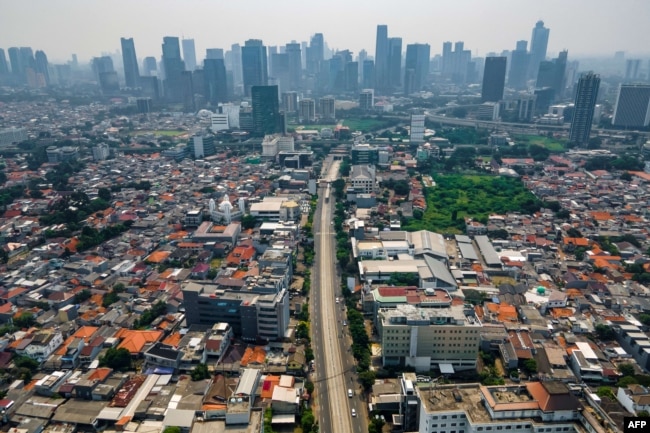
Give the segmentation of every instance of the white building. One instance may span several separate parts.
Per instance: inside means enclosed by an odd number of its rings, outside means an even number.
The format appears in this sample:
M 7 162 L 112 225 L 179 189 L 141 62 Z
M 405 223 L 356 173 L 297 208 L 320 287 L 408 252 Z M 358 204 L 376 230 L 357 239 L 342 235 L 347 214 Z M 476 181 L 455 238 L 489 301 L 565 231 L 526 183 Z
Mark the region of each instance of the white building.
M 440 370 L 441 374 L 450 374 L 455 371 L 475 369 L 478 356 L 482 324 L 471 308 L 460 305 L 443 308 L 421 308 L 408 304 L 402 304 L 392 308 L 383 308 L 378 311 L 377 327 L 382 349 L 382 362 L 384 366 L 406 366 L 413 367 L 418 371 Z
M 425 126 L 425 115 L 416 115 L 411 115 L 410 130 L 410 143 L 415 144 L 419 144 L 424 142 Z
M 293 136 L 280 136 L 282 137 L 278 137 L 278 153 L 284 151 L 292 152 L 295 151 L 294 140 Z
M 212 114 L 211 119 L 211 130 L 214 132 L 230 129 L 229 116 L 228 114 Z M 237 115 L 239 112 L 237 110 Z
M 273 158 L 278 154 L 279 150 L 279 137 L 272 135 L 266 135 L 263 140 L 262 145 L 262 157 Z
M 228 115 L 228 124 L 230 128 L 240 128 L 240 121 L 239 117 L 240 113 L 240 106 L 230 103 L 220 104 L 218 108 L 220 113 Z
M 415 389 L 420 398 L 419 432 L 424 433 L 466 433 L 495 432 L 499 431 L 513 433 L 576 433 L 585 431 L 583 425 L 590 422 L 580 415 L 581 404 L 565 383 L 553 381 L 544 381 L 512 386 L 478 386 L 474 384 L 437 385 Z M 597 432 L 602 430 L 590 425 L 588 431 Z
M 636 384 L 631 384 L 626 387 L 619 387 L 617 393 L 617 399 L 625 409 L 636 415 L 638 412 L 643 411 L 650 412 L 650 390 L 642 385 Z

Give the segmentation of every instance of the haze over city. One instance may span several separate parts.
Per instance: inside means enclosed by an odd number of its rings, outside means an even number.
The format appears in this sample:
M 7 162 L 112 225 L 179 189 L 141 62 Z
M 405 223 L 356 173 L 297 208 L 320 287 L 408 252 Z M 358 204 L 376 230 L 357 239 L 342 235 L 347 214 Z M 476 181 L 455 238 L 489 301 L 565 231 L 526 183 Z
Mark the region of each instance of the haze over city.
M 292 40 L 307 41 L 315 33 L 323 33 L 330 49 L 348 49 L 357 54 L 362 48 L 374 55 L 376 24 L 387 24 L 392 34 L 403 38 L 405 43 L 429 43 L 433 54 L 441 52 L 443 42 L 462 40 L 473 55 L 483 56 L 487 53 L 514 48 L 515 41 L 530 38 L 531 24 L 542 19 L 551 30 L 547 53 L 554 55 L 566 48 L 572 57 L 595 56 L 612 56 L 617 51 L 624 51 L 630 56 L 649 52 L 642 31 L 650 20 L 650 4 L 643 0 L 625 0 L 614 3 L 602 0 L 545 1 L 539 2 L 512 0 L 486 1 L 475 0 L 439 1 L 350 1 L 307 2 L 294 0 L 225 2 L 197 0 L 181 1 L 162 0 L 93 2 L 84 0 L 30 1 L 4 0 L 0 16 L 0 46 L 29 46 L 46 51 L 50 61 L 66 61 L 75 53 L 84 62 L 102 53 L 119 51 L 119 37 L 134 37 L 139 56 L 160 56 L 161 37 L 170 35 L 195 39 L 197 55 L 212 47 L 225 48 L 251 38 L 262 39 L 267 46 L 282 45 Z M 607 12 L 615 6 L 614 14 Z

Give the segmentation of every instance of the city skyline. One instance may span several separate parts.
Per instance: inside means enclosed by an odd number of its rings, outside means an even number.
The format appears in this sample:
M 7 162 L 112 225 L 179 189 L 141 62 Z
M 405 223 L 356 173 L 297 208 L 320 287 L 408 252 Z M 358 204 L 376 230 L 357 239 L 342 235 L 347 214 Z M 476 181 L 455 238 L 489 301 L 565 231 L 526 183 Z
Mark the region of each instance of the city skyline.
M 298 42 L 307 41 L 316 33 L 322 33 L 330 49 L 350 50 L 356 56 L 362 48 L 374 57 L 377 24 L 387 24 L 391 37 L 403 38 L 402 50 L 409 44 L 430 44 L 432 56 L 441 53 L 443 41 L 463 41 L 474 57 L 511 49 L 518 40 L 531 41 L 531 28 L 541 19 L 550 30 L 547 57 L 554 57 L 561 50 L 568 49 L 574 57 L 613 57 L 616 51 L 625 51 L 628 56 L 649 54 L 643 39 L 630 29 L 643 28 L 650 19 L 650 6 L 641 0 L 624 0 L 618 6 L 616 14 L 602 13 L 611 3 L 600 0 L 551 1 L 536 3 L 507 0 L 484 2 L 476 0 L 461 0 L 442 5 L 417 1 L 360 4 L 332 0 L 325 6 L 315 6 L 292 0 L 279 0 L 272 3 L 250 1 L 215 5 L 203 0 L 176 2 L 170 0 L 129 2 L 118 0 L 109 3 L 66 0 L 22 2 L 8 0 L 3 2 L 3 12 L 0 16 L 0 47 L 27 46 L 46 52 L 51 62 L 68 61 L 74 52 L 82 63 L 105 53 L 114 53 L 120 49 L 120 38 L 133 38 L 139 58 L 150 56 L 160 57 L 162 37 L 169 36 L 195 40 L 197 64 L 202 61 L 208 48 L 229 48 L 234 42 L 242 45 L 246 39 L 261 39 L 265 46 L 283 46 L 293 40 Z M 103 17 L 101 23 L 88 17 Z M 289 21 L 291 25 L 279 25 L 283 20 Z

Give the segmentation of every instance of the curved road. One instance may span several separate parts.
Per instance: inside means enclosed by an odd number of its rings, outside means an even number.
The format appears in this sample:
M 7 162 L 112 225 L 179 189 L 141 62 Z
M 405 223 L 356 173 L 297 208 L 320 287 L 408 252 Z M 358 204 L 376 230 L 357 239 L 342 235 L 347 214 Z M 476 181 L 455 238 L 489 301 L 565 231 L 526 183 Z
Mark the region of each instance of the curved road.
M 315 215 L 313 228 L 315 235 L 316 262 L 313 271 L 313 280 L 311 302 L 312 345 L 315 358 L 315 370 L 312 374 L 316 389 L 315 403 L 321 433 L 360 433 L 367 431 L 365 410 L 356 380 L 356 375 L 353 358 L 350 352 L 351 341 L 342 322 L 345 318 L 344 302 L 336 303 L 336 298 L 340 295 L 339 282 L 335 260 L 335 233 L 332 225 L 334 196 L 332 190 L 329 202 L 325 202 L 325 187 L 321 187 L 319 193 L 319 203 Z M 338 177 L 339 164 L 328 159 L 323 167 L 324 179 L 331 182 Z M 354 394 L 352 398 L 348 397 L 348 389 L 352 389 Z M 356 418 L 352 417 L 351 411 L 354 407 L 357 414 Z

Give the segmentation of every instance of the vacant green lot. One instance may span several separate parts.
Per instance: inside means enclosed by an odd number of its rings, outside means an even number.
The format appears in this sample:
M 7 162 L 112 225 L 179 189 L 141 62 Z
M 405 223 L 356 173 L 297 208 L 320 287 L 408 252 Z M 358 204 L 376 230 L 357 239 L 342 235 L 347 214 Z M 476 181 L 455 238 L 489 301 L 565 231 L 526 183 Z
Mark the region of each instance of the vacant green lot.
M 470 217 L 477 221 L 485 223 L 489 215 L 494 213 L 499 214 L 515 211 L 519 211 L 523 214 L 529 214 L 539 209 L 541 203 L 530 193 L 519 179 L 495 176 L 479 175 L 443 175 L 434 177 L 437 186 L 426 189 L 427 209 L 421 219 L 411 218 L 404 228 L 409 231 L 422 230 L 449 233 L 465 233 L 464 217 Z
M 561 141 L 551 138 L 543 136 L 533 135 L 522 135 L 520 136 L 513 136 L 516 143 L 534 144 L 545 147 L 547 149 L 551 152 L 556 153 L 563 152 L 565 149 L 564 145 Z
M 352 118 L 350 119 L 343 119 L 341 122 L 343 126 L 349 127 L 351 131 L 372 132 L 372 131 L 392 126 L 395 122 L 388 122 L 383 120 L 368 118 L 370 119 L 358 119 Z
M 139 135 L 154 134 L 152 135 L 158 136 L 175 137 L 189 133 L 187 131 L 169 130 L 147 130 L 143 131 L 137 131 L 133 134 L 137 136 Z

